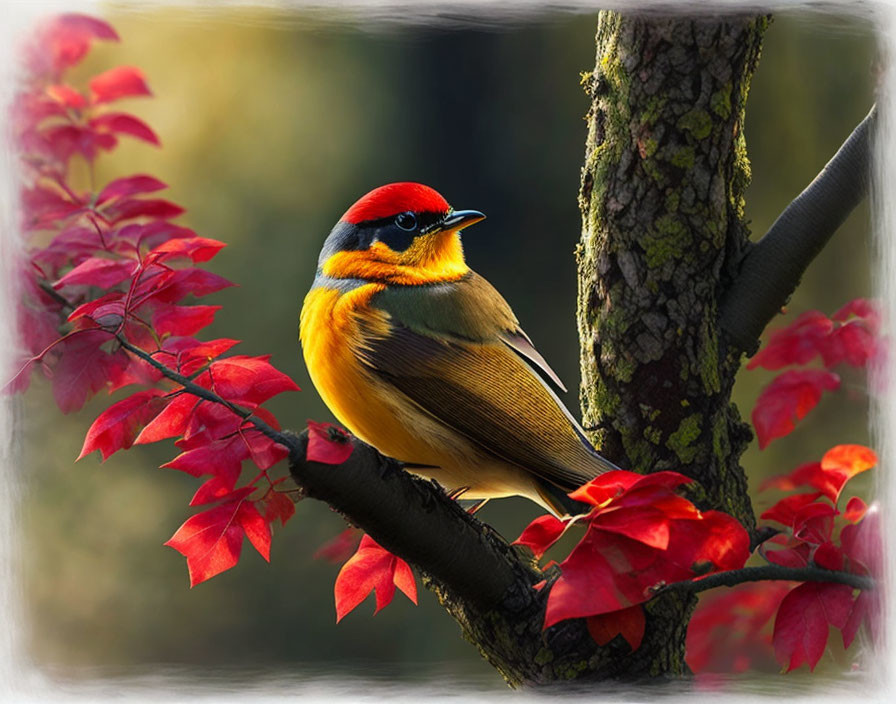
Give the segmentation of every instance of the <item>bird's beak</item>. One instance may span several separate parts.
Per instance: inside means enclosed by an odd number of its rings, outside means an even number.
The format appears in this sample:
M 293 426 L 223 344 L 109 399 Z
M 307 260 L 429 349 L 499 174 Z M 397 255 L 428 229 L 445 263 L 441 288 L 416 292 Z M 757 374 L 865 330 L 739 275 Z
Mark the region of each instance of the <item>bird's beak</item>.
M 452 211 L 439 225 L 438 229 L 445 231 L 458 231 L 485 219 L 486 217 L 483 213 L 475 210 L 463 210 L 459 211 Z

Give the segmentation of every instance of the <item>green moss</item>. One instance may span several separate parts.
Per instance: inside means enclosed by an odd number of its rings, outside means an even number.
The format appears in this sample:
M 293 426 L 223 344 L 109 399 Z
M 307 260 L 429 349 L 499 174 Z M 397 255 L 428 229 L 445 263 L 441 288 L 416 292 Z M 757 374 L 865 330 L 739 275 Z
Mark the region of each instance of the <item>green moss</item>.
M 665 201 L 665 208 L 669 213 L 673 213 L 677 211 L 680 203 L 680 192 L 677 190 L 671 190 L 666 194 Z
M 645 247 L 646 260 L 648 267 L 653 268 L 661 266 L 670 260 L 682 258 L 692 243 L 690 232 L 678 218 L 671 214 L 666 214 L 654 221 L 654 232 L 644 239 L 641 245 Z
M 732 84 L 730 81 L 720 89 L 714 93 L 710 98 L 710 106 L 713 112 L 721 118 L 726 120 L 730 117 L 732 108 L 731 100 Z
M 643 140 L 639 140 L 639 147 L 643 158 L 649 158 L 655 154 L 659 145 L 654 138 L 650 137 Z
M 683 419 L 679 425 L 678 429 L 669 436 L 666 443 L 666 447 L 673 451 L 681 462 L 685 464 L 691 463 L 700 449 L 691 445 L 700 435 L 701 431 L 702 415 L 697 412 Z
M 643 434 L 644 438 L 649 442 L 654 445 L 658 445 L 662 439 L 662 433 L 661 429 L 651 426 L 649 426 L 644 429 Z
M 669 163 L 679 168 L 689 170 L 694 167 L 695 159 L 695 152 L 693 147 L 687 146 L 675 150 L 668 159 Z
M 700 333 L 701 337 L 701 358 L 700 374 L 706 393 L 711 394 L 719 392 L 721 388 L 721 383 L 719 373 L 718 342 L 715 332 L 708 321 L 716 316 L 708 315 L 704 320 Z
M 661 114 L 663 109 L 668 101 L 668 96 L 653 96 L 648 102 L 646 107 L 642 112 L 640 116 L 639 121 L 642 125 L 653 126 Z
M 706 138 L 710 133 L 712 126 L 712 118 L 706 111 L 698 108 L 693 108 L 679 118 L 676 124 L 678 128 L 690 132 L 693 137 L 699 140 Z

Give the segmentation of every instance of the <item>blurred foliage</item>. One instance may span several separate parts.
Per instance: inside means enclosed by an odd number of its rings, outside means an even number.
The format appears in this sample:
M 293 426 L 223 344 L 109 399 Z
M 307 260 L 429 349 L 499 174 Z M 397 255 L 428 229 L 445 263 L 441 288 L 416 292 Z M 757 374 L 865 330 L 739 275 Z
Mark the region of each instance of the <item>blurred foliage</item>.
M 100 180 L 135 172 L 151 173 L 171 184 L 170 197 L 190 210 L 181 220 L 200 234 L 229 243 L 211 268 L 241 285 L 209 300 L 224 306 L 209 335 L 242 338 L 241 353 L 273 353 L 273 362 L 296 378 L 304 392 L 279 398 L 274 410 L 285 424 L 299 428 L 307 418 L 331 419 L 308 380 L 297 345 L 297 314 L 325 235 L 348 205 L 376 184 L 413 179 L 435 186 L 457 207 L 482 209 L 490 218 L 464 237 L 468 261 L 503 292 L 543 354 L 573 389 L 577 378 L 574 248 L 580 227 L 576 201 L 587 105 L 578 76 L 594 66 L 594 17 L 565 15 L 508 23 L 496 20 L 471 27 L 380 25 L 359 16 L 334 25 L 323 15 L 277 15 L 260 10 L 191 11 L 171 8 L 111 15 L 124 42 L 97 48 L 81 72 L 82 78 L 119 63 L 143 67 L 157 98 L 131 106 L 163 137 L 163 150 L 128 143 L 101 164 Z M 23 581 L 31 655 L 40 664 L 62 667 L 125 667 L 155 663 L 217 667 L 287 666 L 291 672 L 373 675 L 412 679 L 453 675 L 501 683 L 426 591 L 417 609 L 401 598 L 374 619 L 367 603 L 336 627 L 331 595 L 337 567 L 310 558 L 315 548 L 342 528 L 340 518 L 312 500 L 301 503 L 296 518 L 275 536 L 270 566 L 248 547 L 239 567 L 190 591 L 183 559 L 162 544 L 188 515 L 195 479 L 156 467 L 176 452 L 170 444 L 117 454 L 102 466 L 95 455 L 73 465 L 89 423 L 109 401 L 101 397 L 80 413 L 62 417 L 39 382 L 26 398 L 25 466 L 29 486 L 23 508 Z M 789 17 L 777 19 L 769 32 L 749 102 L 747 139 L 754 170 L 747 211 L 757 237 L 822 166 L 871 105 L 873 43 L 868 26 L 847 20 Z M 761 453 L 752 447 L 744 459 L 752 483 L 815 458 L 836 442 L 867 442 L 867 405 L 860 377 L 853 378 L 849 392 L 825 399 L 803 428 Z M 869 213 L 861 207 L 813 266 L 789 308 L 797 313 L 814 306 L 829 314 L 850 298 L 869 294 Z M 489 503 L 481 515 L 511 540 L 538 511 L 522 499 Z M 770 374 L 743 373 L 735 395 L 745 417 Z M 565 401 L 576 408 L 575 391 Z

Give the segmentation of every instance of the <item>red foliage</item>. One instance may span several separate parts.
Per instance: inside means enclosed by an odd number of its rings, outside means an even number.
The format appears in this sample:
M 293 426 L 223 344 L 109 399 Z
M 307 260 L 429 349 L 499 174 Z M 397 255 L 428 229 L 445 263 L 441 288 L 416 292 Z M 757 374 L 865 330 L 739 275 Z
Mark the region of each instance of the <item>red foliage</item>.
M 790 370 L 779 375 L 769 384 L 763 390 L 752 413 L 752 420 L 757 433 L 760 449 L 764 448 L 773 438 L 785 436 L 794 430 L 796 422 L 802 419 L 820 400 L 823 391 L 839 389 L 840 380 L 837 375 L 824 370 L 807 369 L 805 370 Z
M 849 499 L 842 515 L 837 506 L 844 487 L 851 478 L 875 465 L 878 459 L 873 451 L 861 445 L 838 445 L 826 452 L 821 461 L 802 465 L 790 474 L 766 482 L 765 486 L 788 490 L 801 486 L 814 487 L 815 492 L 785 496 L 760 516 L 784 525 L 786 532 L 774 539 L 781 549 L 763 549 L 764 556 L 772 563 L 790 567 L 812 566 L 879 578 L 882 573 L 882 542 L 876 507 L 869 508 L 856 496 Z M 806 663 L 813 670 L 826 646 L 830 625 L 842 630 L 844 644 L 847 648 L 861 625 L 866 624 L 873 637 L 880 612 L 879 598 L 875 592 L 861 592 L 857 597 L 853 588 L 841 584 L 808 582 L 794 588 L 783 601 L 775 622 L 774 645 L 776 658 L 787 671 Z
M 20 373 L 6 388 L 21 391 L 35 368 L 51 378 L 55 400 L 63 412 L 78 411 L 93 394 L 135 385 L 139 387 L 101 413 L 88 431 L 79 459 L 98 450 L 104 459 L 132 445 L 176 437 L 181 454 L 165 466 L 208 478 L 192 498 L 191 505 L 211 505 L 188 519 L 167 544 L 185 555 L 193 586 L 236 564 L 244 536 L 268 559 L 273 522 L 285 523 L 294 513 L 293 500 L 276 488 L 285 478 L 275 479 L 268 471 L 288 454 L 286 448 L 274 442 L 264 430 L 280 426 L 262 404 L 281 392 L 298 390 L 297 384 L 270 364 L 268 357 L 222 356 L 239 341 L 223 339 L 204 342 L 192 337 L 210 324 L 219 306 L 190 304 L 194 300 L 231 285 L 230 281 L 196 266 L 213 258 L 225 245 L 169 221 L 185 211 L 168 200 L 146 196 L 166 189 L 168 185 L 148 174 L 127 175 L 84 193 L 70 184 L 71 163 L 78 158 L 92 163 L 100 153 L 116 148 L 120 134 L 158 145 L 157 135 L 135 115 L 106 108 L 120 99 L 152 95 L 145 78 L 137 67 L 117 67 L 90 78 L 86 92 L 64 82 L 63 73 L 82 59 L 95 39 L 119 39 L 109 24 L 82 15 L 68 14 L 53 19 L 39 29 L 26 50 L 28 76 L 12 110 L 21 157 L 23 230 L 42 233 L 43 244 L 30 243 L 22 269 L 21 338 L 27 350 Z M 255 475 L 240 485 L 243 464 L 248 461 L 256 466 Z
M 761 450 L 773 439 L 787 435 L 794 430 L 796 423 L 818 404 L 824 391 L 832 391 L 840 388 L 840 377 L 828 370 L 842 363 L 861 368 L 866 367 L 882 350 L 880 334 L 880 316 L 874 304 L 866 299 L 857 299 L 845 305 L 830 318 L 816 310 L 801 314 L 791 325 L 772 333 L 769 342 L 748 362 L 747 369 L 761 367 L 772 370 L 794 365 L 803 366 L 820 357 L 827 370 L 808 368 L 783 372 L 764 388 L 754 408 L 752 418 Z
M 586 534 L 560 566 L 561 574 L 550 587 L 544 623 L 545 629 L 564 619 L 588 617 L 590 630 L 598 641 L 620 634 L 635 648 L 639 644 L 643 630 L 643 613 L 640 606 L 666 584 L 705 575 L 714 571 L 740 568 L 749 555 L 749 539 L 743 527 L 731 517 L 716 511 L 701 512 L 688 500 L 676 493 L 678 487 L 692 480 L 671 471 L 644 475 L 619 470 L 601 475 L 569 495 L 594 507 L 585 517 L 575 522 L 585 524 Z M 565 528 L 563 521 L 549 517 L 534 520 L 516 542 L 531 547 L 538 556 L 554 543 Z
M 335 592 L 337 623 L 358 605 L 374 590 L 376 597 L 376 613 L 390 603 L 394 595 L 396 587 L 401 591 L 416 605 L 417 601 L 416 584 L 411 570 L 408 564 L 383 548 L 367 535 L 362 538 L 356 553 L 343 565 L 336 579 Z

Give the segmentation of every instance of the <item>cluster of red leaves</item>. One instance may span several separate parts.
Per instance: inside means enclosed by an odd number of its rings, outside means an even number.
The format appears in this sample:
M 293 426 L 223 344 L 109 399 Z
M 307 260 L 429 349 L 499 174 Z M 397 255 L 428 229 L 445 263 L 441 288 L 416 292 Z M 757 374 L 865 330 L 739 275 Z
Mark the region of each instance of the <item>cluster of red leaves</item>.
M 773 439 L 785 436 L 794 430 L 795 424 L 807 415 L 819 402 L 824 392 L 837 390 L 840 386 L 841 378 L 830 370 L 841 363 L 864 369 L 880 352 L 883 348 L 879 337 L 880 316 L 872 302 L 865 299 L 856 299 L 843 306 L 830 318 L 817 311 L 809 311 L 801 315 L 790 325 L 773 333 L 768 342 L 748 363 L 747 369 L 761 368 L 776 370 L 789 366 L 803 367 L 819 358 L 825 368 L 802 368 L 785 371 L 775 377 L 762 391 L 752 412 L 752 421 L 757 433 L 760 448 L 766 447 Z
M 820 461 L 802 465 L 789 474 L 769 481 L 763 486 L 788 490 L 800 487 L 810 487 L 816 491 L 789 495 L 761 514 L 761 518 L 784 526 L 785 531 L 771 539 L 763 548 L 762 554 L 771 563 L 791 567 L 817 566 L 824 569 L 849 572 L 879 579 L 881 575 L 882 546 L 878 511 L 857 497 L 849 498 L 842 513 L 838 507 L 843 488 L 852 477 L 875 466 L 878 459 L 873 451 L 861 445 L 839 445 L 830 449 Z M 865 624 L 871 636 L 876 637 L 874 629 L 879 621 L 880 608 L 875 591 L 857 591 L 848 585 L 819 582 L 807 582 L 797 586 L 785 596 L 778 611 L 774 627 L 773 642 L 777 659 L 788 671 L 806 662 L 812 670 L 825 650 L 830 626 L 841 629 L 844 647 L 849 647 L 861 625 Z
M 194 335 L 211 323 L 219 307 L 189 302 L 230 286 L 231 282 L 196 265 L 212 259 L 224 245 L 170 221 L 185 211 L 174 202 L 150 196 L 167 186 L 148 174 L 129 175 L 95 188 L 92 181 L 97 155 L 115 148 L 121 135 L 159 145 L 153 130 L 134 115 L 109 108 L 119 99 L 151 95 L 140 69 L 124 66 L 91 77 L 86 92 L 63 82 L 64 72 L 84 58 L 94 40 L 118 40 L 115 30 L 103 21 L 67 13 L 43 25 L 25 49 L 26 80 L 13 108 L 15 135 L 19 146 L 24 185 L 20 204 L 28 242 L 21 272 L 20 325 L 23 365 L 8 389 L 24 390 L 35 368 L 51 379 L 54 396 L 62 412 L 78 411 L 92 395 L 132 387 L 131 393 L 100 414 L 87 433 L 80 457 L 99 450 L 103 458 L 132 445 L 174 438 L 181 453 L 165 466 L 205 479 L 189 505 L 207 507 L 189 518 L 167 543 L 186 557 L 192 586 L 215 575 L 237 563 L 244 537 L 269 560 L 272 523 L 288 521 L 295 506 L 267 471 L 288 453 L 270 437 L 280 426 L 262 404 L 278 394 L 299 389 L 292 380 L 271 365 L 268 357 L 222 356 L 239 342 L 231 339 L 199 340 Z M 87 188 L 76 186 L 72 163 L 84 162 L 91 182 Z M 256 464 L 255 476 L 240 484 L 245 461 Z
M 688 663 L 694 671 L 741 672 L 774 649 L 775 660 L 788 672 L 805 663 L 813 670 L 827 646 L 830 626 L 841 630 L 844 647 L 849 647 L 863 623 L 874 640 L 880 618 L 879 591 L 858 591 L 847 585 L 821 582 L 744 585 L 730 593 L 702 600 L 688 630 Z M 762 546 L 761 555 L 772 564 L 795 568 L 814 567 L 880 578 L 882 553 L 879 515 L 873 506 L 870 510 L 860 498 L 850 497 L 842 512 L 838 509 L 843 488 L 852 477 L 876 465 L 876 453 L 861 445 L 840 445 L 830 449 L 820 461 L 804 464 L 790 473 L 765 482 L 760 489 L 772 488 L 787 491 L 809 486 L 814 491 L 788 495 L 761 514 L 761 518 L 780 524 L 784 530 Z M 774 616 L 774 630 L 767 628 Z
M 585 524 L 585 535 L 560 565 L 560 576 L 550 584 L 544 623 L 545 629 L 568 618 L 586 618 L 589 632 L 601 646 L 620 634 L 634 650 L 639 647 L 644 631 L 645 622 L 642 604 L 670 583 L 698 578 L 714 572 L 741 568 L 749 556 L 749 537 L 740 523 L 728 515 L 717 511 L 701 511 L 675 490 L 693 480 L 674 472 L 661 472 L 645 475 L 619 470 L 601 475 L 569 495 L 594 507 L 585 516 L 563 520 L 547 515 L 533 521 L 514 544 L 529 546 L 538 558 L 574 524 Z

